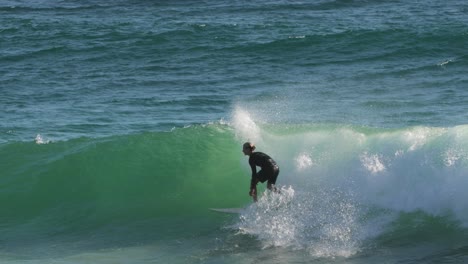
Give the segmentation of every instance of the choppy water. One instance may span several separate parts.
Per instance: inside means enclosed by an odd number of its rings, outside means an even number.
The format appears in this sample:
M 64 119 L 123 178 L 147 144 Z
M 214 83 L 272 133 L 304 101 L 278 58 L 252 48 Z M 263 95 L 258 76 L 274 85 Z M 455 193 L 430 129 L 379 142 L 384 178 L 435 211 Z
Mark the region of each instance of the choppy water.
M 0 261 L 4 263 L 374 263 L 465 263 L 468 255 L 468 209 L 466 205 L 468 150 L 468 94 L 467 83 L 468 5 L 463 0 L 411 2 L 399 1 L 260 1 L 112 1 L 3 1 L 0 5 L 0 201 Z M 265 194 L 256 205 L 251 205 L 248 197 L 249 169 L 240 147 L 245 140 L 255 141 L 259 150 L 267 152 L 280 164 L 282 195 Z M 216 214 L 207 208 L 248 206 L 241 215 Z

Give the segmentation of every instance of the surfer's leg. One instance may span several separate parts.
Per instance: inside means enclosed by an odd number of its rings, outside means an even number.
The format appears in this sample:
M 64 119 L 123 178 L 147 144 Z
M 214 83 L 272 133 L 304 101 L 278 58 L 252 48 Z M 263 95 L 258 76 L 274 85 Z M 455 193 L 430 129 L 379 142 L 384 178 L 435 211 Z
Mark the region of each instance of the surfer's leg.
M 270 176 L 268 180 L 267 186 L 267 190 L 268 189 L 275 192 L 279 193 L 280 191 L 275 186 L 276 181 L 279 174 L 279 169 L 277 166 L 273 171 L 273 172 Z
M 271 177 L 268 176 L 270 176 L 268 172 L 263 170 L 260 170 L 257 174 L 257 180 L 258 178 L 259 182 L 264 183 L 266 181 Z

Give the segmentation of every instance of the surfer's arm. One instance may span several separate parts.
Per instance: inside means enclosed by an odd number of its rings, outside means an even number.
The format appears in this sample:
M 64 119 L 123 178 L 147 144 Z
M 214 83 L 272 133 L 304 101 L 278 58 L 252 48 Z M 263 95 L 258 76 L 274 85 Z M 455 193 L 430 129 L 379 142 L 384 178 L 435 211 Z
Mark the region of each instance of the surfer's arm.
M 257 187 L 256 189 L 257 183 L 260 181 L 257 179 L 257 175 L 256 168 L 255 164 L 249 162 L 250 166 L 251 166 L 252 174 L 250 188 L 249 194 L 253 199 L 256 203 L 257 199 Z
M 250 189 L 249 194 L 253 199 L 255 203 L 257 200 L 257 188 L 256 186 L 258 182 L 258 179 L 257 179 L 253 177 L 252 177 Z
M 250 190 L 249 194 L 253 199 L 254 202 L 257 202 L 257 189 L 255 186 L 254 188 Z
M 256 166 L 253 161 L 249 160 L 249 164 L 251 168 L 251 183 L 250 188 L 251 190 L 255 188 L 258 182 L 257 175 Z
M 257 183 L 260 181 L 255 177 L 252 177 L 250 187 L 251 192 L 252 190 L 256 190 Z

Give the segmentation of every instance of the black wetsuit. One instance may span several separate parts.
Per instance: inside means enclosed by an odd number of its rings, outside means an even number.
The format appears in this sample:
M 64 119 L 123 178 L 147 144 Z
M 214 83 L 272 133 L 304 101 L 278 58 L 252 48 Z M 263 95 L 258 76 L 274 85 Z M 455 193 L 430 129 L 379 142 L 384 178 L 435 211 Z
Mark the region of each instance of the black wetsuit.
M 255 152 L 250 155 L 249 160 L 249 165 L 251 166 L 252 174 L 251 185 L 251 189 L 255 188 L 259 181 L 263 183 L 268 180 L 268 183 L 275 184 L 277 178 L 279 173 L 279 168 L 276 163 L 271 157 L 264 153 L 260 152 Z M 262 168 L 257 174 L 256 170 L 256 165 Z

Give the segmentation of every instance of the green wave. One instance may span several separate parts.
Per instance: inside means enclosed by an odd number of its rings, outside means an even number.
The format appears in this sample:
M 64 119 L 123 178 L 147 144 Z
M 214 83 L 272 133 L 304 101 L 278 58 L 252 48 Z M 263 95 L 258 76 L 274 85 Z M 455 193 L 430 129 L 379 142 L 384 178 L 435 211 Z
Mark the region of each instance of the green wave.
M 110 137 L 101 139 L 82 138 L 68 141 L 45 144 L 36 144 L 32 142 L 23 142 L 11 143 L 0 146 L 3 171 L 0 181 L 0 203 L 3 209 L 0 218 L 5 222 L 13 224 L 47 216 L 51 223 L 72 223 L 79 220 L 85 222 L 106 221 L 118 219 L 137 220 L 172 215 L 206 214 L 209 207 L 234 207 L 246 202 L 247 177 L 240 164 L 243 157 L 239 147 L 228 127 L 220 125 L 196 126 L 172 131 Z
M 290 218 L 294 229 L 304 229 L 305 239 L 310 235 L 308 227 L 327 214 L 332 220 L 343 214 L 339 205 L 351 205 L 352 210 L 348 212 L 354 219 L 353 224 L 365 230 L 375 228 L 373 221 L 366 223 L 368 208 L 376 208 L 393 214 L 375 215 L 376 221 L 382 218 L 395 224 L 386 225 L 380 233 L 381 244 L 391 243 L 388 232 L 407 228 L 405 221 L 417 221 L 419 211 L 425 217 L 434 215 L 437 219 L 436 225 L 453 224 L 453 231 L 468 220 L 463 202 L 468 148 L 466 144 L 467 126 L 447 128 L 421 127 L 386 129 L 321 124 L 299 125 L 267 125 L 251 127 L 245 131 L 235 125 L 208 124 L 176 129 L 169 132 L 154 132 L 98 138 L 79 138 L 66 141 L 48 142 L 12 142 L 0 145 L 0 204 L 3 210 L 0 214 L 0 231 L 5 234 L 4 239 L 23 240 L 36 236 L 49 239 L 51 235 L 67 235 L 92 233 L 104 229 L 103 233 L 110 234 L 115 224 L 123 235 L 132 230 L 143 238 L 148 231 L 157 237 L 184 229 L 195 219 L 202 219 L 205 227 L 221 225 L 218 215 L 207 209 L 213 207 L 238 207 L 248 205 L 249 168 L 241 150 L 241 138 L 255 139 L 259 150 L 271 154 L 280 165 L 281 169 L 278 185 L 290 186 L 297 192 L 296 202 L 286 209 L 284 216 Z M 422 232 L 433 227 L 430 217 Z M 185 232 L 197 232 L 198 226 Z M 396 218 L 401 212 L 408 217 Z M 303 241 L 302 245 L 308 245 L 311 241 Z M 261 224 L 254 221 L 245 225 Z M 353 197 L 348 202 L 346 196 Z

